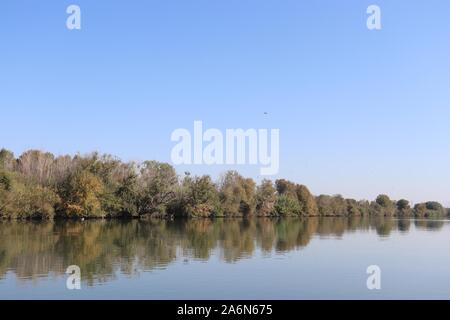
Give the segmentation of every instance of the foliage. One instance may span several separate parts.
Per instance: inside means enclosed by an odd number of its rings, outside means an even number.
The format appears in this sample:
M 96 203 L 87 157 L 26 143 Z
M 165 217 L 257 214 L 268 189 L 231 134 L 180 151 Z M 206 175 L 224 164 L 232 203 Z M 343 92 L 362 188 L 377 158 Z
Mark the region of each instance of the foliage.
M 222 178 L 219 187 L 219 191 L 222 213 L 225 216 L 247 216 L 253 214 L 256 208 L 255 183 L 252 179 L 248 179 L 244 178 L 235 171 L 228 171 Z
M 420 203 L 415 205 L 414 210 L 414 214 L 418 217 L 442 217 L 446 216 L 447 212 L 447 211 L 440 203 L 432 201 L 433 202 Z
M 398 216 L 405 217 L 410 216 L 413 214 L 413 210 L 411 209 L 409 201 L 405 199 L 400 199 L 402 200 L 397 201 L 396 206 L 398 214 Z
M 396 203 L 390 199 L 387 195 L 382 194 L 377 197 L 374 203 L 372 203 L 372 210 L 373 214 L 379 215 L 382 216 L 394 216 L 396 212 Z
M 431 201 L 417 204 L 412 208 L 408 200 L 393 201 L 386 195 L 379 195 L 374 202 L 346 199 L 340 195 L 320 195 L 315 198 L 306 186 L 283 179 L 274 181 L 263 180 L 257 185 L 252 179 L 243 177 L 237 171 L 227 171 L 216 184 L 208 175 L 193 177 L 188 173 L 180 180 L 171 164 L 154 161 L 146 161 L 142 163 L 124 162 L 110 155 L 101 155 L 95 152 L 87 155 L 66 155 L 56 156 L 50 153 L 37 150 L 26 151 L 17 158 L 8 150 L 0 149 L 0 218 L 13 219 L 51 219 L 55 217 L 71 218 L 140 217 L 246 217 L 254 214 L 267 217 L 283 216 L 362 217 L 372 215 L 379 218 L 387 216 L 408 217 L 414 215 L 418 217 L 445 217 L 449 212 L 440 203 Z
M 300 206 L 301 210 L 301 214 L 304 216 L 317 216 L 319 213 L 318 207 L 314 197 L 306 186 L 302 185 L 298 185 L 296 188 L 296 192 L 297 196 Z
M 219 209 L 219 196 L 216 187 L 209 176 L 194 177 L 188 176 L 183 181 L 184 196 L 183 207 L 183 215 L 189 217 L 209 217 L 217 213 Z
M 69 179 L 66 192 L 66 196 L 64 206 L 64 213 L 69 217 L 81 217 L 85 218 L 94 217 L 101 217 L 107 215 L 102 209 L 102 197 L 104 190 L 104 186 L 100 178 L 88 171 L 84 170 L 73 174 Z
M 144 215 L 165 214 L 167 207 L 175 197 L 175 190 L 178 180 L 175 170 L 170 164 L 154 161 L 145 161 L 140 168 L 140 174 L 137 181 L 137 197 L 138 215 Z
M 292 197 L 287 196 L 289 195 L 283 194 L 279 196 L 278 195 L 274 208 L 275 206 L 275 211 L 278 215 L 283 216 L 287 216 L 292 215 L 297 216 L 301 214 L 301 208 L 298 202 Z
M 277 198 L 277 194 L 276 190 L 273 185 L 272 181 L 268 180 L 263 180 L 257 188 L 256 193 L 256 211 L 258 216 L 271 216 L 275 214 L 275 205 Z

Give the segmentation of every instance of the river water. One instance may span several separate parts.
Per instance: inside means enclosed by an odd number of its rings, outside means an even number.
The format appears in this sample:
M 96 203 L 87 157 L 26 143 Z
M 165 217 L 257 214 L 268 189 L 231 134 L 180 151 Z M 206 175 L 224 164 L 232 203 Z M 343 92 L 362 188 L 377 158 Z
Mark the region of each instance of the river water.
M 0 222 L 0 299 L 398 299 L 450 299 L 450 220 L 400 220 L 389 218 L 356 218 L 268 219 L 264 218 L 244 219 L 190 220 L 110 221 Z M 69 276 L 66 272 L 69 266 L 79 266 L 81 290 L 69 290 L 67 284 Z M 375 275 L 381 286 L 381 290 L 368 290 L 368 266 L 377 266 L 380 272 Z

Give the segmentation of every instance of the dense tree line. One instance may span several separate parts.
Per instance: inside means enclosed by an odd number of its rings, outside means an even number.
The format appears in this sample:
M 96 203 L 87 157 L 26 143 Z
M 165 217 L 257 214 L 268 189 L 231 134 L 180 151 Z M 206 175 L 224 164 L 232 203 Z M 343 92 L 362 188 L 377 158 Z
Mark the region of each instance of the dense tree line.
M 442 217 L 447 215 L 447 209 L 437 202 L 419 203 L 412 208 L 408 200 L 393 201 L 386 195 L 380 195 L 372 202 L 346 199 L 339 195 L 334 196 L 322 195 L 314 197 L 306 186 L 282 179 L 276 181 L 264 180 L 258 185 L 251 179 L 243 177 L 235 171 L 228 171 L 216 183 L 208 176 L 191 176 L 188 172 L 181 178 L 171 165 L 154 161 L 146 161 L 142 163 L 125 163 L 109 155 L 90 154 L 85 156 L 59 156 L 36 150 L 26 151 L 16 159 L 11 151 L 3 149 L 0 152 L 0 217 L 10 219 L 51 219 L 55 217 L 73 218 L 154 217 L 210 217 L 281 216 L 393 216 Z

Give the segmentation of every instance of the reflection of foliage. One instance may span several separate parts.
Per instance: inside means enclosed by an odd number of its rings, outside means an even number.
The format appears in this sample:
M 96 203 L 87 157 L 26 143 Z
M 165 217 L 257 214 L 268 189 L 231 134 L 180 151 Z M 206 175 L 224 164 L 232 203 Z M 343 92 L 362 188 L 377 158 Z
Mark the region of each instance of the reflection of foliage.
M 375 229 L 379 236 L 387 236 L 394 230 L 405 231 L 409 229 L 412 220 L 404 219 L 397 220 L 383 216 L 369 217 L 365 215 L 345 218 L 333 217 L 295 218 L 193 219 L 169 221 L 159 219 L 120 221 L 116 220 L 36 222 L 4 221 L 0 223 L 0 275 L 12 268 L 19 278 L 30 278 L 49 273 L 63 274 L 67 266 L 75 264 L 81 267 L 83 279 L 89 284 L 106 281 L 114 277 L 117 271 L 132 275 L 139 270 L 152 270 L 156 268 L 164 268 L 181 256 L 201 260 L 208 260 L 214 252 L 219 252 L 224 261 L 231 263 L 252 255 L 258 250 L 266 254 L 288 251 L 306 247 L 316 235 L 323 237 L 332 236 L 341 236 L 346 232 Z M 429 220 L 424 219 L 414 221 L 416 227 L 437 230 L 443 227 L 444 221 Z
M 392 219 L 384 216 L 378 216 L 374 218 L 375 222 L 375 227 L 378 235 L 384 237 L 388 236 L 396 225 L 395 224 L 395 220 Z
M 399 231 L 404 232 L 405 232 L 409 231 L 411 224 L 411 220 L 409 219 L 402 218 L 398 220 L 398 227 Z
M 435 230 L 436 231 L 441 230 L 444 225 L 444 221 L 442 220 L 434 220 L 422 219 L 420 220 L 415 220 L 415 225 L 418 229 L 422 229 L 431 231 Z

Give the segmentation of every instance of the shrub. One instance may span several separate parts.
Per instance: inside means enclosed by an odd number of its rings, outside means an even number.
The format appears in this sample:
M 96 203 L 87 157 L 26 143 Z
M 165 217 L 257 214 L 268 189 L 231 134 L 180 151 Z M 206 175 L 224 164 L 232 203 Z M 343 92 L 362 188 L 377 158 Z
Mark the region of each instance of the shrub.
M 297 200 L 290 197 L 286 195 L 280 195 L 277 199 L 274 207 L 275 211 L 278 215 L 285 216 L 290 216 L 292 215 L 297 216 L 301 214 L 302 213 L 301 208 Z

